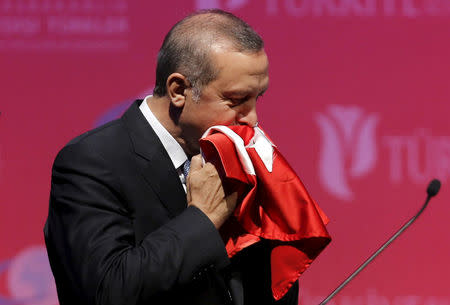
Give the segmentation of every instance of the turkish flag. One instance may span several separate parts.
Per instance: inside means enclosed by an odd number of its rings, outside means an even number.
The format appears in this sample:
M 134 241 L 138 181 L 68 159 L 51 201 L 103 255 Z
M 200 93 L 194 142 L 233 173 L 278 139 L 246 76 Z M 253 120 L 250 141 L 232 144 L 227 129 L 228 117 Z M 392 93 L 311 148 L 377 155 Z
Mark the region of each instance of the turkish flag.
M 244 126 L 213 126 L 206 132 L 200 141 L 201 150 L 205 160 L 214 164 L 221 175 L 225 186 L 228 191 L 238 191 L 239 197 L 239 203 L 234 212 L 233 216 L 221 227 L 220 232 L 225 242 L 227 252 L 230 258 L 241 250 L 263 239 L 271 240 L 271 260 L 272 292 L 275 299 L 279 300 L 306 269 L 331 240 L 325 226 L 328 222 L 328 218 L 309 194 L 300 179 L 261 128 Z

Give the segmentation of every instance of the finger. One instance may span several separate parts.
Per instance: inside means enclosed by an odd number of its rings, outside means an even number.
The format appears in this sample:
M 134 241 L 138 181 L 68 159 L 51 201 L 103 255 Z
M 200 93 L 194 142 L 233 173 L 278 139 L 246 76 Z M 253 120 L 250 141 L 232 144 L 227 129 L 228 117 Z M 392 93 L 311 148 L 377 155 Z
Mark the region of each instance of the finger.
M 229 211 L 230 215 L 233 213 L 237 205 L 238 193 L 236 192 L 233 193 L 225 197 L 226 207 L 227 205 L 227 210 Z
M 227 205 L 234 208 L 237 202 L 238 197 L 238 193 L 237 192 L 233 192 L 233 193 L 227 196 L 226 197 L 225 199 L 227 203 Z
M 191 195 L 190 188 L 187 188 L 187 202 L 190 203 L 191 201 L 192 196 Z
M 200 154 L 199 154 L 192 157 L 190 167 L 190 171 L 194 171 L 198 170 L 202 168 L 202 158 Z

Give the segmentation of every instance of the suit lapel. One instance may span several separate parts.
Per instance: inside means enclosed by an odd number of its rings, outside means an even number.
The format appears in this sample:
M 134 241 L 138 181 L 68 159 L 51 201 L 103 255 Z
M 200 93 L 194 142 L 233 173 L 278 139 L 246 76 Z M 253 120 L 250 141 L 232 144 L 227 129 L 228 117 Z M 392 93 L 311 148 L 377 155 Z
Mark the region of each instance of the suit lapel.
M 144 178 L 150 185 L 156 193 L 162 202 L 173 216 L 180 214 L 187 206 L 186 195 L 178 175 L 168 154 L 154 131 L 141 112 L 139 106 L 142 101 L 135 101 L 125 113 L 122 117 L 122 119 L 129 133 L 135 152 L 143 161 L 138 163 L 142 165 L 141 171 Z

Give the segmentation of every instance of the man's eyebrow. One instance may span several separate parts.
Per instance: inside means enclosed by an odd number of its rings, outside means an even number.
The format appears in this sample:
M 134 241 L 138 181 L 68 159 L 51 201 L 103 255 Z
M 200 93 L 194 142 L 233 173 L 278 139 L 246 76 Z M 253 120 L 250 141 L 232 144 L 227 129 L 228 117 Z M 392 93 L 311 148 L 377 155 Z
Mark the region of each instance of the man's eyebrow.
M 252 90 L 244 89 L 239 89 L 235 90 L 231 90 L 224 92 L 225 95 L 232 96 L 246 96 L 252 93 L 253 92 Z M 264 89 L 257 93 L 259 94 L 256 95 L 260 96 L 264 94 L 267 91 L 268 87 L 265 87 Z
M 225 95 L 238 96 L 245 96 L 252 92 L 250 91 L 252 90 L 240 89 L 236 89 L 238 90 L 233 90 L 225 91 Z

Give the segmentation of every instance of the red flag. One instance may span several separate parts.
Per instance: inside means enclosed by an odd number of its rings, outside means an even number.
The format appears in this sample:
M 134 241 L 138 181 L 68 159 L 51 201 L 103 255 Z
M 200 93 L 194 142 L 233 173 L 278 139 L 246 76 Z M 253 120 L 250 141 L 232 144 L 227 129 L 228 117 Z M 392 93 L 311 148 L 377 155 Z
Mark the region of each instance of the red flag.
M 225 242 L 227 252 L 230 258 L 241 250 L 257 242 L 262 238 L 272 241 L 271 258 L 272 292 L 275 299 L 279 300 L 331 240 L 325 226 L 329 220 L 317 204 L 310 196 L 299 178 L 272 142 L 259 127 L 252 128 L 247 126 L 214 126 L 208 130 L 200 141 L 200 145 L 204 159 L 214 164 L 223 178 L 225 187 L 231 191 L 237 190 L 239 195 L 239 203 L 232 217 L 221 227 L 220 232 Z

